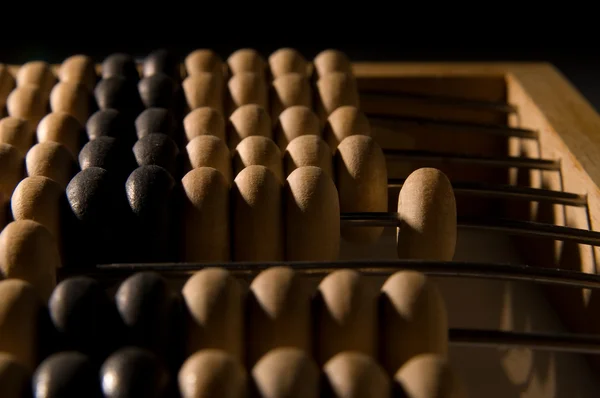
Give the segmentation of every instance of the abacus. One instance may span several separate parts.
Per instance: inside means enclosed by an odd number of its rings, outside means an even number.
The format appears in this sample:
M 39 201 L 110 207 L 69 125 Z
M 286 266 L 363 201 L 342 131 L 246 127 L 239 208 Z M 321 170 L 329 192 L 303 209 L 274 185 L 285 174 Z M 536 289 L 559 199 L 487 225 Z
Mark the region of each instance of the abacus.
M 0 389 L 2 397 L 491 397 L 596 397 L 600 344 L 596 289 L 600 288 L 595 266 L 600 242 L 600 170 L 596 162 L 600 117 L 559 72 L 547 64 L 354 62 L 338 50 L 324 50 L 311 58 L 290 47 L 266 55 L 244 48 L 224 57 L 209 49 L 198 49 L 182 57 L 162 48 L 139 60 L 118 52 L 97 63 L 87 55 L 73 55 L 57 66 L 36 59 L 23 65 L 0 65 L 0 195 L 3 205 L 0 220 Z

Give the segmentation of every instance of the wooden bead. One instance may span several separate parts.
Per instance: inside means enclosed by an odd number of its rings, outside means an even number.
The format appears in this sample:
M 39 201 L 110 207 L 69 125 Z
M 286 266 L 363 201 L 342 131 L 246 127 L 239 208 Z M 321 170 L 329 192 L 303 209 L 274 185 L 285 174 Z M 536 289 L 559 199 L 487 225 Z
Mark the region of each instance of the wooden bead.
M 202 72 L 187 77 L 182 84 L 187 108 L 191 111 L 201 107 L 211 107 L 223 115 L 224 97 L 224 88 L 221 80 L 218 75 L 206 72 Z
M 105 58 L 101 66 L 101 75 L 103 79 L 118 76 L 123 77 L 129 80 L 137 81 L 140 77 L 135 61 L 131 55 L 122 53 L 114 53 Z
M 27 368 L 24 364 L 20 363 L 15 356 L 5 352 L 0 352 L 0 384 L 2 387 L 2 396 L 5 398 L 16 398 L 31 397 L 31 370 Z
M 210 49 L 197 49 L 188 54 L 184 61 L 184 65 L 188 76 L 189 76 L 201 73 L 210 73 L 223 75 L 223 60 L 217 53 Z
M 143 105 L 147 108 L 156 107 L 160 108 L 173 109 L 177 106 L 176 92 L 177 88 L 175 81 L 167 75 L 162 73 L 157 73 L 144 77 L 138 84 L 138 88 Z
M 33 144 L 35 136 L 35 131 L 32 125 L 27 120 L 9 116 L 0 119 L 0 143 L 6 143 L 15 146 L 22 154 L 26 154 Z
M 181 76 L 180 62 L 177 56 L 167 49 L 159 49 L 150 53 L 144 60 L 142 68 L 142 74 L 145 78 L 159 74 L 164 74 L 175 80 L 179 80 Z
M 56 353 L 45 359 L 37 368 L 32 378 L 32 385 L 35 397 L 53 398 L 76 397 L 86 397 L 97 398 L 101 397 L 101 387 L 98 378 L 98 369 L 87 356 L 79 352 L 73 351 Z
M 5 198 L 10 198 L 14 190 L 17 185 L 25 175 L 24 158 L 17 148 L 9 144 L 0 143 L 0 190 Z
M 397 251 L 399 259 L 417 259 L 439 261 L 450 261 L 454 258 L 457 236 L 457 216 L 456 203 L 451 183 L 445 174 L 435 168 L 421 168 L 411 173 L 405 181 L 399 195 L 398 202 L 398 209 L 400 224 L 397 230 Z
M 136 161 L 130 148 L 129 148 L 114 137 L 105 136 L 101 136 L 87 143 L 81 150 L 78 157 L 80 166 L 82 170 L 92 167 L 97 167 L 105 169 L 115 177 L 124 182 L 132 171 L 136 168 Z
M 262 56 L 255 49 L 247 48 L 243 48 L 232 53 L 227 60 L 227 65 L 231 74 L 234 75 L 246 72 L 256 73 L 262 76 L 264 76 L 268 65 Z
M 15 79 L 5 64 L 0 64 L 0 106 L 4 107 L 6 103 L 8 97 L 15 87 L 16 85 Z
M 182 262 L 224 262 L 230 260 L 230 210 L 229 206 L 230 200 L 229 184 L 224 176 L 217 169 L 209 167 L 200 167 L 192 170 L 185 175 L 182 180 L 183 196 L 183 206 Z
M 215 136 L 225 141 L 226 140 L 225 129 L 225 122 L 222 114 L 217 109 L 208 107 L 199 107 L 190 112 L 183 120 L 185 134 L 188 142 L 192 141 L 195 137 L 202 135 L 210 135 Z
M 250 136 L 243 139 L 232 152 L 233 166 L 234 175 L 237 175 L 245 168 L 252 165 L 261 165 L 267 167 L 282 184 L 285 179 L 283 172 L 282 153 L 272 139 L 262 136 Z
M 448 319 L 444 301 L 436 285 L 422 273 L 411 271 L 398 271 L 387 279 L 381 289 L 379 318 L 380 344 L 380 353 L 381 363 L 389 374 L 393 374 L 411 358 L 421 353 L 432 353 L 444 356 L 448 355 Z
M 244 323 L 244 308 L 242 288 L 236 278 L 230 274 L 227 270 L 219 268 L 204 268 L 189 278 L 182 290 L 183 297 L 186 309 L 186 323 L 185 327 L 186 343 L 186 355 L 191 355 L 199 350 L 208 349 L 217 349 L 225 351 L 237 361 L 243 362 Z
M 52 90 L 50 97 L 50 104 L 52 112 L 64 112 L 69 114 L 76 118 L 81 125 L 85 125 L 86 122 L 90 113 L 90 95 L 82 85 L 68 82 L 59 82 Z
M 132 124 L 124 114 L 115 109 L 104 109 L 97 111 L 91 115 L 86 124 L 86 129 L 89 140 L 94 140 L 100 137 L 105 136 L 117 138 L 127 144 L 135 142 L 135 133 Z
M 288 73 L 275 79 L 272 84 L 272 89 L 270 97 L 271 101 L 271 118 L 276 121 L 280 114 L 286 109 L 292 106 L 305 106 L 312 109 L 313 105 L 311 88 L 308 80 L 305 75 L 294 73 Z
M 151 165 L 156 165 L 162 167 L 168 171 L 171 175 L 175 177 L 179 175 L 179 150 L 176 144 L 168 135 L 159 133 L 153 133 L 140 138 L 133 147 L 133 152 L 138 166 Z
M 381 148 L 372 137 L 361 135 L 347 137 L 340 145 L 335 155 L 336 185 L 339 192 L 341 212 L 388 212 L 388 185 L 386 160 Z M 341 229 L 342 238 L 350 242 L 367 244 L 377 241 L 383 232 L 383 227 L 351 227 Z
M 231 168 L 231 157 L 229 149 L 223 140 L 215 136 L 207 135 L 202 135 L 196 137 L 187 144 L 186 149 L 186 173 L 196 168 L 203 167 L 212 167 L 219 171 L 230 186 L 233 180 Z
M 136 397 L 161 398 L 167 396 L 170 380 L 168 372 L 166 368 L 154 354 L 147 350 L 136 347 L 123 347 L 111 355 L 102 365 L 100 372 L 102 387 L 103 397 L 107 398 Z
M 340 72 L 332 72 L 320 78 L 317 83 L 318 99 L 316 107 L 320 119 L 324 124 L 333 111 L 342 106 L 353 106 L 360 109 L 360 100 L 356 80 L 351 75 Z
M 212 349 L 206 349 L 199 351 L 188 358 L 183 364 L 178 373 L 178 384 L 181 398 L 213 397 L 230 398 L 244 398 L 248 396 L 247 387 L 247 382 L 248 376 L 245 369 L 238 360 L 224 351 Z
M 143 105 L 135 81 L 129 80 L 121 76 L 114 76 L 101 79 L 96 86 L 94 92 L 95 99 L 99 109 L 115 109 L 121 112 L 128 117 L 132 119 L 138 115 L 143 108 Z
M 286 347 L 273 350 L 268 353 L 253 367 L 252 372 L 253 389 L 256 397 L 267 398 L 315 398 L 319 397 L 319 370 L 317 366 L 307 353 L 301 350 L 294 348 Z
M 333 357 L 323 366 L 323 370 L 325 377 L 325 387 L 323 392 L 323 396 L 344 398 L 345 397 L 362 398 L 392 398 L 392 384 L 386 373 L 372 357 L 363 353 L 354 351 L 345 351 L 338 354 Z
M 39 87 L 33 85 L 27 84 L 15 88 L 9 95 L 6 104 L 9 117 L 10 116 L 27 120 L 35 128 L 46 113 L 48 100 L 43 95 Z
M 349 269 L 334 271 L 324 278 L 319 285 L 317 294 L 314 299 L 315 317 L 316 360 L 321 366 L 335 356 L 345 351 L 357 352 L 372 357 L 377 357 L 377 293 L 358 272 Z
M 447 359 L 438 355 L 428 354 L 422 354 L 414 357 L 409 360 L 398 370 L 394 376 L 394 380 L 397 385 L 398 392 L 401 396 L 405 396 L 413 398 L 467 398 L 468 394 L 462 381 L 451 367 Z
M 316 114 L 310 108 L 303 106 L 291 106 L 283 111 L 279 116 L 274 129 L 274 134 L 277 144 L 283 152 L 289 143 L 297 137 L 304 135 L 321 135 L 320 126 L 320 122 Z
M 135 120 L 135 127 L 137 134 L 137 138 L 141 139 L 146 136 L 153 133 L 160 133 L 165 134 L 174 139 L 176 139 L 177 123 L 171 111 L 164 108 L 151 107 L 143 111 Z
M 256 104 L 268 110 L 269 104 L 269 99 L 267 85 L 264 77 L 258 74 L 249 72 L 242 72 L 232 76 L 227 84 L 228 90 L 228 95 L 227 99 L 228 105 L 227 107 L 229 116 L 238 108 L 244 105 L 251 104 Z
M 320 168 L 313 166 L 306 166 L 295 169 L 287 178 L 284 191 L 286 222 L 286 259 L 292 261 L 334 261 L 338 259 L 340 243 L 340 211 L 338 193 L 333 180 Z
M 43 96 L 47 98 L 57 80 L 49 64 L 44 61 L 32 61 L 24 64 L 20 67 L 16 75 L 16 82 L 17 86 L 32 85 L 37 86 L 40 90 Z
M 0 281 L 0 319 L 0 352 L 11 355 L 18 363 L 26 367 L 29 372 L 33 372 L 41 357 L 39 332 L 41 323 L 40 315 L 44 308 L 44 302 L 34 287 L 26 281 L 17 279 L 9 279 Z
M 282 48 L 273 52 L 268 59 L 268 63 L 271 75 L 275 79 L 290 73 L 296 73 L 306 77 L 308 70 L 308 63 L 305 57 L 298 51 L 292 48 Z
M 46 115 L 40 122 L 37 128 L 37 139 L 39 143 L 50 141 L 56 142 L 64 145 L 71 153 L 74 157 L 78 156 L 81 146 L 83 145 L 85 133 L 81 123 L 73 116 L 64 112 L 57 111 Z
M 86 55 L 80 54 L 76 54 L 65 59 L 61 65 L 58 72 L 58 77 L 60 81 L 78 84 L 82 85 L 90 93 L 93 91 L 97 80 L 97 75 L 93 59 Z
M 35 144 L 27 153 L 25 158 L 26 172 L 28 176 L 44 176 L 56 181 L 64 190 L 71 179 L 79 170 L 75 159 L 70 151 L 63 145 L 59 143 L 50 141 Z
M 322 168 L 330 178 L 334 178 L 332 157 L 328 145 L 323 141 L 321 137 L 317 135 L 303 135 L 295 138 L 288 144 L 284 154 L 284 159 L 285 175 L 287 176 L 292 172 L 299 167 L 308 166 L 314 166 Z
M 263 107 L 255 104 L 248 104 L 236 109 L 234 113 L 230 116 L 227 128 L 228 144 L 230 149 L 234 149 L 244 138 L 251 136 L 262 136 L 272 138 L 271 121 L 269 115 Z
M 330 73 L 337 72 L 348 73 L 352 73 L 352 65 L 350 60 L 346 54 L 338 50 L 332 49 L 328 49 L 317 54 L 313 61 L 315 74 L 318 79 Z
M 311 332 L 312 328 L 311 315 L 311 292 L 309 287 L 300 276 L 291 267 L 273 267 L 263 271 L 252 281 L 247 302 L 248 313 L 247 320 L 247 341 L 252 343 L 246 346 L 248 368 L 252 366 L 271 350 L 281 347 L 292 347 L 308 352 L 311 348 L 312 343 Z
M 341 106 L 332 112 L 328 118 L 323 131 L 323 136 L 331 149 L 333 154 L 341 142 L 346 138 L 353 135 L 359 135 L 374 136 L 369 122 L 365 114 L 356 107 L 352 106 Z
M 282 207 L 282 181 L 269 169 L 261 165 L 250 165 L 241 171 L 235 178 L 231 193 L 232 209 L 232 244 L 234 261 L 284 261 L 284 244 L 283 235 L 284 231 Z

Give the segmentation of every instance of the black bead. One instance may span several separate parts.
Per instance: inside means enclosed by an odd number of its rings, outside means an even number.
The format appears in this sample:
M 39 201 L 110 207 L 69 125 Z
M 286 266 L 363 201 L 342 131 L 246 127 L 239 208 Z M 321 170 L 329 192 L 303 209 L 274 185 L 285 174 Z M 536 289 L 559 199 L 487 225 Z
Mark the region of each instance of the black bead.
M 177 89 L 175 81 L 170 77 L 162 73 L 158 73 L 147 77 L 145 77 L 139 82 L 138 87 L 139 92 L 142 102 L 146 108 L 157 107 L 171 109 L 175 108 L 178 105 L 176 101 L 176 93 Z
M 87 135 L 90 141 L 102 136 L 107 136 L 114 137 L 129 143 L 133 143 L 135 140 L 135 130 L 134 126 L 122 113 L 115 109 L 104 109 L 96 112 L 90 116 L 86 124 Z
M 108 56 L 103 62 L 101 66 L 101 74 L 102 78 L 107 78 L 117 76 L 136 81 L 138 80 L 140 76 L 135 61 L 131 55 L 122 53 L 116 53 Z
M 143 64 L 142 73 L 144 77 L 151 76 L 160 73 L 166 74 L 176 80 L 180 80 L 180 61 L 173 53 L 165 49 L 159 49 L 149 54 L 145 59 Z
M 120 179 L 124 182 L 129 175 L 137 166 L 131 148 L 114 137 L 103 136 L 87 143 L 81 150 L 79 154 L 79 162 L 82 170 L 91 167 L 97 167 L 102 168 L 114 174 L 116 178 Z
M 177 128 L 177 124 L 172 112 L 164 108 L 151 107 L 143 111 L 135 120 L 135 126 L 138 139 L 140 139 L 149 134 L 156 133 L 162 133 L 174 138 L 175 139 Z
M 53 355 L 45 359 L 37 368 L 33 376 L 32 383 L 33 390 L 35 398 L 76 398 L 83 397 L 98 398 L 102 397 L 102 393 L 97 368 L 86 355 L 75 351 L 64 351 Z
M 94 90 L 94 95 L 99 109 L 115 109 L 121 112 L 128 117 L 132 119 L 140 112 L 143 106 L 138 91 L 137 84 L 120 76 L 112 76 L 114 77 L 105 78 L 99 81 Z
M 164 168 L 174 177 L 179 176 L 179 150 L 176 144 L 168 135 L 159 133 L 152 133 L 143 137 L 137 141 L 133 148 L 133 152 L 135 156 L 138 166 L 149 165 L 157 165 Z

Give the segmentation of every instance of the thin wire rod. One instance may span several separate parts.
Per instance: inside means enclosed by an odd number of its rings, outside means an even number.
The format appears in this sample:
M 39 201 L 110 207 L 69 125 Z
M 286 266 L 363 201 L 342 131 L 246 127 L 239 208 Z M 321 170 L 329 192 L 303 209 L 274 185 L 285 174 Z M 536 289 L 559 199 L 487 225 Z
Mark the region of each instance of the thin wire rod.
M 452 182 L 453 189 L 456 194 L 473 196 L 487 198 L 512 199 L 541 202 L 566 205 L 570 206 L 583 207 L 587 206 L 587 196 L 568 192 L 536 188 L 499 184 L 491 184 L 483 182 Z M 401 189 L 406 179 L 400 178 L 388 180 L 388 189 Z
M 485 134 L 534 140 L 538 139 L 539 135 L 537 131 L 533 130 L 493 124 L 480 123 L 456 121 L 421 117 L 393 116 L 375 115 L 366 112 L 366 115 L 372 124 L 384 126 L 390 128 L 390 122 L 398 122 L 416 124 L 424 126 L 434 126 L 439 129 L 445 128 Z

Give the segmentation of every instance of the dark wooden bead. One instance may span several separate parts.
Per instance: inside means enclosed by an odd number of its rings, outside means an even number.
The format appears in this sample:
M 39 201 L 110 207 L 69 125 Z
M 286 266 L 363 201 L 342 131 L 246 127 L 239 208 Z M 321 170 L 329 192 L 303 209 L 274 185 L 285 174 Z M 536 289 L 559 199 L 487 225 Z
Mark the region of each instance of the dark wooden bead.
M 133 148 L 133 152 L 138 166 L 149 165 L 157 165 L 164 168 L 174 177 L 179 177 L 180 163 L 179 150 L 176 144 L 168 135 L 159 133 L 153 133 L 143 137 L 137 141 Z
M 3 398 L 32 398 L 31 377 L 31 370 L 17 359 L 14 355 L 4 352 L 0 352 L 0 384 Z
M 137 167 L 135 159 L 130 147 L 113 137 L 103 136 L 87 143 L 81 150 L 79 154 L 79 161 L 81 169 L 85 169 L 91 167 L 97 167 L 102 168 L 114 174 L 116 178 L 125 181 L 131 172 Z
M 97 368 L 87 356 L 80 352 L 74 351 L 67 351 L 54 354 L 43 361 L 37 368 L 32 379 L 32 387 L 36 398 L 78 398 L 82 397 L 101 398 L 102 394 Z
M 114 137 L 129 143 L 135 142 L 135 130 L 134 126 L 122 113 L 115 109 L 104 109 L 98 111 L 91 115 L 86 124 L 86 129 L 89 140 L 93 140 L 102 136 L 107 136 Z
M 101 66 L 101 74 L 102 78 L 107 78 L 115 76 L 118 76 L 137 81 L 140 77 L 135 61 L 131 55 L 122 53 L 114 53 L 105 58 Z
M 135 120 L 135 127 L 138 139 L 140 139 L 149 134 L 156 133 L 166 134 L 175 139 L 177 132 L 177 123 L 172 112 L 164 108 L 151 107 L 143 111 Z
M 155 355 L 149 351 L 138 347 L 124 347 L 111 355 L 104 363 L 101 368 L 100 375 L 103 388 L 103 393 L 106 398 L 142 397 L 149 398 L 161 398 L 167 396 L 169 384 L 172 382 L 165 367 Z
M 121 112 L 128 117 L 132 119 L 139 114 L 143 107 L 136 83 L 121 76 L 112 76 L 114 77 L 105 78 L 99 81 L 94 90 L 94 95 L 99 109 L 115 109 Z
M 177 86 L 174 80 L 166 74 L 161 73 L 157 73 L 150 76 L 145 77 L 139 82 L 138 87 L 139 92 L 142 102 L 146 108 L 157 107 L 171 109 L 175 108 L 178 105 L 176 99 Z
M 143 64 L 142 73 L 144 77 L 151 76 L 160 73 L 166 74 L 176 80 L 179 80 L 181 75 L 180 70 L 180 61 L 171 51 L 164 49 L 159 49 L 149 54 L 145 59 Z

